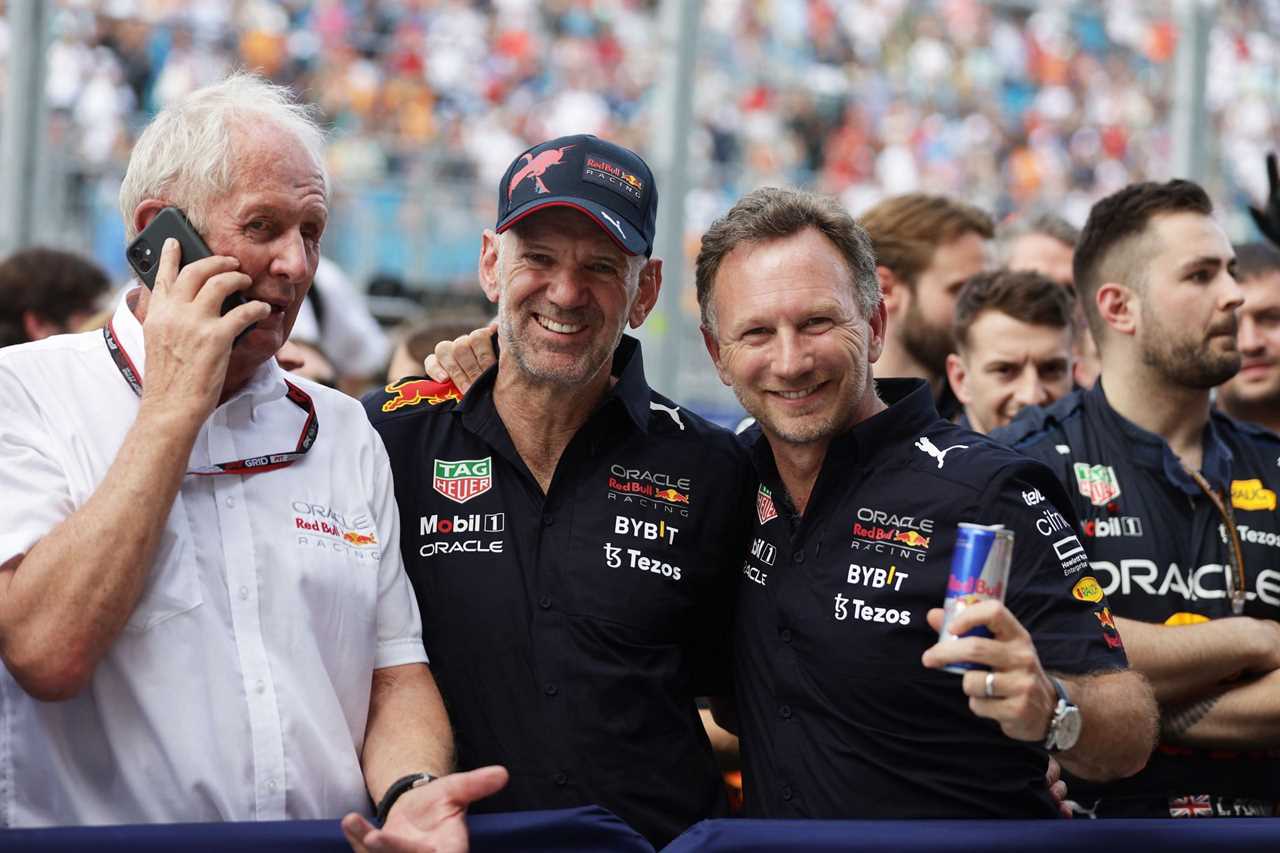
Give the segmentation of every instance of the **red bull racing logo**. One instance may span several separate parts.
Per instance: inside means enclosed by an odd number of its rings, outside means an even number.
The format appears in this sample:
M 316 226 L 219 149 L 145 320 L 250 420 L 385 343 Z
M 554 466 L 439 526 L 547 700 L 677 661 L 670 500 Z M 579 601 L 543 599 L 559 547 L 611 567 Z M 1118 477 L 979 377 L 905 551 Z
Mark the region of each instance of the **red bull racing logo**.
M 931 541 L 930 537 L 926 537 L 914 530 L 897 531 L 894 536 L 894 541 L 902 543 L 910 547 L 924 549 L 928 549 Z
M 683 510 L 691 504 L 691 479 L 643 469 L 632 469 L 616 464 L 611 466 L 607 484 L 611 501 L 624 497 L 628 500 L 637 500 L 642 504 L 651 503 L 655 506 L 679 507 Z
M 1114 618 L 1109 608 L 1105 606 L 1094 610 L 1094 614 L 1100 624 L 1105 641 L 1110 648 L 1118 648 L 1122 647 L 1122 641 L 1115 623 Z
M 450 400 L 461 401 L 462 395 L 452 382 L 438 382 L 428 379 L 403 379 L 397 382 L 385 386 L 384 391 L 392 397 L 385 401 L 381 408 L 383 412 L 389 413 L 408 406 L 415 406 L 423 402 L 433 406 L 438 405 Z

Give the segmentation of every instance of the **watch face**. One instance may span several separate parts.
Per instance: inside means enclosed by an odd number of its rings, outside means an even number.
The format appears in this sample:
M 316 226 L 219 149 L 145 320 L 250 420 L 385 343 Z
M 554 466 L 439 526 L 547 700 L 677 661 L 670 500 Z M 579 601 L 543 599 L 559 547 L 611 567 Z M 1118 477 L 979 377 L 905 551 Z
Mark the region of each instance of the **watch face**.
M 1068 750 L 1075 746 L 1080 736 L 1082 724 L 1082 718 L 1078 707 L 1074 705 L 1068 705 L 1063 711 L 1057 722 L 1054 740 L 1056 747 L 1060 750 Z

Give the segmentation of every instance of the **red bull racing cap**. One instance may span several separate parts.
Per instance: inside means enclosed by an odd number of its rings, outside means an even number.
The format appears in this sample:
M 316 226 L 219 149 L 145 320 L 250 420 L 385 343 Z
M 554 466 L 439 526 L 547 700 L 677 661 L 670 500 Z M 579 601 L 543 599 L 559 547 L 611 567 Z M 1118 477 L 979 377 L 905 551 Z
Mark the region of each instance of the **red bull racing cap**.
M 562 137 L 538 144 L 519 155 L 508 168 L 499 185 L 497 232 L 501 233 L 532 213 L 553 206 L 571 207 L 589 216 L 628 254 L 651 256 L 657 208 L 657 189 L 653 174 L 642 158 L 630 150 L 592 135 L 583 134 Z

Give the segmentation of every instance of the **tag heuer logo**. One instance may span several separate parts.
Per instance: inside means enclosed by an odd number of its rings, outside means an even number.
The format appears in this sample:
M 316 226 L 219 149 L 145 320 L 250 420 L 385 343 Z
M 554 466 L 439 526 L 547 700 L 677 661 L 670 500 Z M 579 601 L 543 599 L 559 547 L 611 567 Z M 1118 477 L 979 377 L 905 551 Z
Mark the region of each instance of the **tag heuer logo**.
M 461 504 L 490 490 L 492 486 L 492 471 L 491 456 L 482 459 L 453 461 L 436 459 L 434 463 L 434 473 L 433 486 L 436 491 L 453 501 Z
M 756 504 L 759 523 L 762 525 L 777 517 L 776 508 L 770 490 L 762 484 L 758 491 Z
M 1080 493 L 1089 498 L 1092 505 L 1103 506 L 1114 500 L 1122 493 L 1113 467 L 1101 465 L 1090 466 L 1086 463 L 1074 463 L 1074 471 Z

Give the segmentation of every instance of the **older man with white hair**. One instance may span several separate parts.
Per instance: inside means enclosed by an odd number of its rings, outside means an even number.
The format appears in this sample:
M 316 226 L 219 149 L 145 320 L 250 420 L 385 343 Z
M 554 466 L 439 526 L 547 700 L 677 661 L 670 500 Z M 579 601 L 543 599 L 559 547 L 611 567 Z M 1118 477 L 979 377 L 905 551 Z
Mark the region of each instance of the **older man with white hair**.
M 0 684 L 8 732 L 0 766 L 0 822 L 8 826 L 315 818 L 369 811 L 370 796 L 381 802 L 382 830 L 351 814 L 343 827 L 357 848 L 391 837 L 407 848 L 465 849 L 465 804 L 500 788 L 507 777 L 498 767 L 448 777 L 453 738 L 422 647 L 419 615 L 397 549 L 398 523 L 386 453 L 355 400 L 282 372 L 273 357 L 287 336 L 315 272 L 327 216 L 328 187 L 319 128 L 286 91 L 243 73 L 196 93 L 158 115 L 135 146 L 119 198 L 130 240 L 167 207 L 181 207 L 214 254 L 181 267 L 177 240 L 165 241 L 153 289 L 132 288 L 101 333 L 61 336 L 4 350 L 0 358 Z M 223 315 L 223 300 L 236 292 L 247 301 Z

